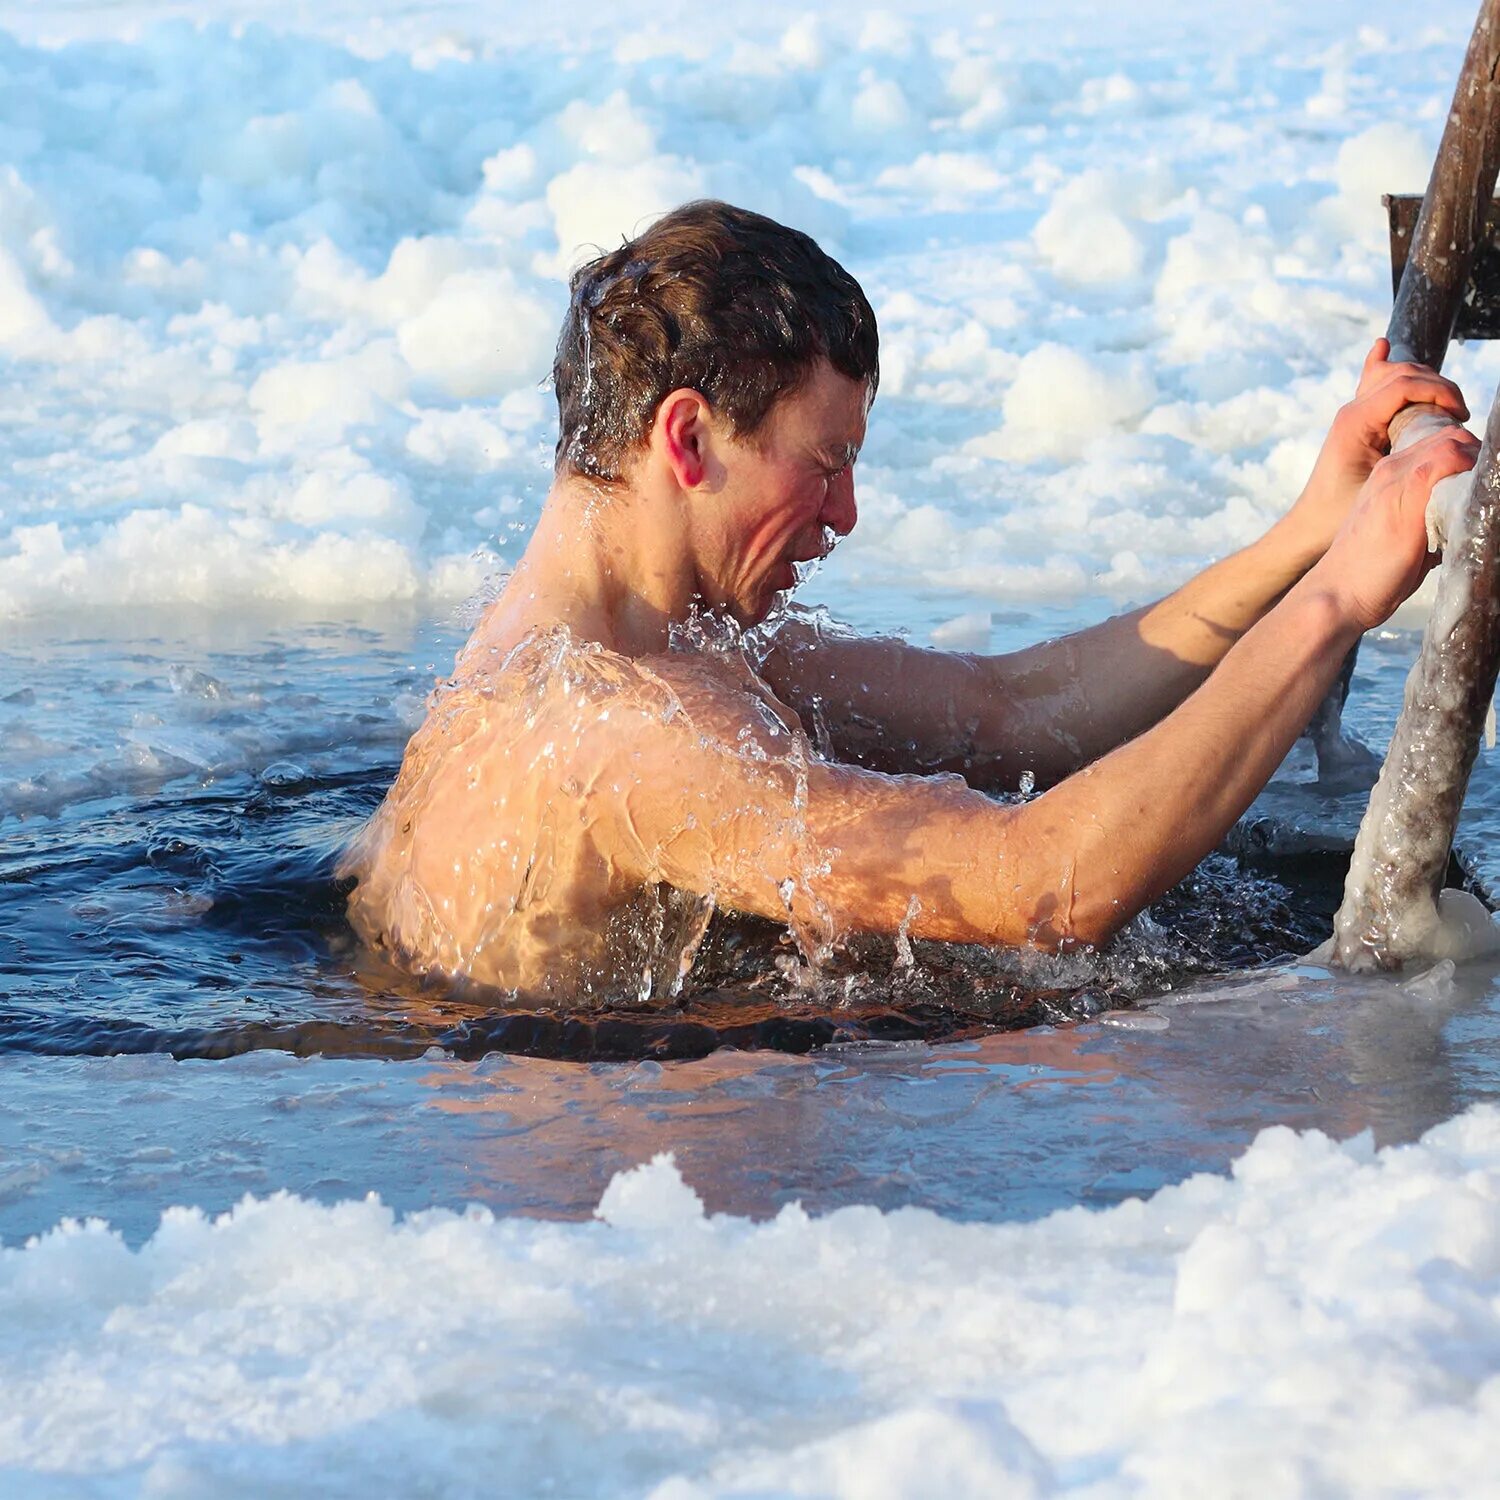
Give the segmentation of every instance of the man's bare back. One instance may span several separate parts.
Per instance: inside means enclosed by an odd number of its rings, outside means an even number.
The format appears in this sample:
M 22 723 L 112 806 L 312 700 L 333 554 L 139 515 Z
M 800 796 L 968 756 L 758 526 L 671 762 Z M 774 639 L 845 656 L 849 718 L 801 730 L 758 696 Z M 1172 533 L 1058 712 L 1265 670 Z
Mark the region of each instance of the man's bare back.
M 738 655 L 672 653 L 633 660 L 556 625 L 538 627 L 502 649 L 479 634 L 434 697 L 430 716 L 409 745 L 399 779 L 347 858 L 346 868 L 360 878 L 349 911 L 363 937 L 419 972 L 545 1000 L 585 1005 L 611 1000 L 660 1001 L 678 992 L 715 908 L 716 894 L 673 886 L 673 848 L 708 825 L 736 816 L 758 780 L 774 783 L 781 802 L 813 754 L 799 723 L 781 713 Z M 719 774 L 699 778 L 697 803 L 664 827 L 658 787 L 692 761 L 711 764 Z M 745 870 L 732 883 L 752 882 L 756 850 L 745 850 Z M 766 895 L 779 903 L 778 880 L 762 874 Z M 721 826 L 712 835 L 733 849 Z

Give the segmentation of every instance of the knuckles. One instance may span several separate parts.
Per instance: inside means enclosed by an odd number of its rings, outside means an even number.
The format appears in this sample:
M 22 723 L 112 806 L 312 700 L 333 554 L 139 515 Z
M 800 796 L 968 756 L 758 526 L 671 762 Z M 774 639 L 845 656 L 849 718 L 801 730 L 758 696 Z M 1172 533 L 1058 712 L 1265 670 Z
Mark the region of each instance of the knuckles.
M 1447 462 L 1460 471 L 1466 471 L 1473 467 L 1479 453 L 1479 445 L 1471 439 L 1467 441 L 1456 437 L 1446 437 L 1438 451 Z
M 1357 396 L 1363 398 L 1391 390 L 1408 397 L 1418 396 L 1426 403 L 1465 405 L 1459 386 L 1426 366 L 1407 363 L 1382 365 L 1363 382 Z
M 1378 462 L 1371 476 L 1379 475 L 1381 480 L 1413 485 L 1429 489 L 1440 479 L 1473 469 L 1479 450 L 1478 442 L 1460 428 L 1428 437 L 1402 453 L 1389 455 Z

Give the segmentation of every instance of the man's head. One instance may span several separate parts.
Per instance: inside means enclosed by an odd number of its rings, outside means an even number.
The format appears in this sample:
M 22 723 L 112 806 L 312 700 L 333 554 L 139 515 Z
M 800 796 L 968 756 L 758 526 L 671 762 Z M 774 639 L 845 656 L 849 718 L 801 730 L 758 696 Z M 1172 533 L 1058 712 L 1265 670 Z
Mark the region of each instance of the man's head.
M 675 390 L 697 391 L 737 438 L 750 440 L 763 428 L 778 400 L 800 389 L 823 364 L 866 387 L 871 398 L 878 381 L 878 339 L 875 316 L 859 284 L 808 236 L 757 214 L 717 201 L 699 201 L 675 209 L 635 239 L 583 266 L 571 279 L 571 299 L 553 366 L 559 411 L 558 470 L 608 482 L 622 480 L 633 456 L 645 445 L 660 403 Z

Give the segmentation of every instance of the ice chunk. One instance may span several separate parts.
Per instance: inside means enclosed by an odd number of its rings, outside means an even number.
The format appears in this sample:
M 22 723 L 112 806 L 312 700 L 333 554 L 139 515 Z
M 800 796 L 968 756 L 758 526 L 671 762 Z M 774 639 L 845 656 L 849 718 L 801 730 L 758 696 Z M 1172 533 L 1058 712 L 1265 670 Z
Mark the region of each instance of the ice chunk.
M 1121 214 L 1121 183 L 1118 174 L 1092 169 L 1069 181 L 1058 191 L 1033 232 L 1037 248 L 1057 273 L 1070 281 L 1087 284 L 1104 284 L 1127 280 L 1140 274 L 1145 262 L 1145 246 Z
M 1103 356 L 1090 357 L 1062 344 L 1046 343 L 1025 355 L 1003 400 L 1004 423 L 997 432 L 968 444 L 972 453 L 1023 461 L 1076 458 L 1099 435 L 1131 425 L 1149 409 L 1156 396 L 1155 384 L 1141 361 Z
M 992 631 L 992 616 L 990 611 L 978 611 L 960 615 L 936 625 L 931 632 L 932 643 L 936 646 L 967 651 L 982 651 L 989 645 Z
M 597 1217 L 617 1229 L 651 1232 L 679 1232 L 704 1222 L 703 1203 L 684 1181 L 671 1153 L 660 1153 L 641 1166 L 617 1175 L 608 1186 L 596 1210 Z
M 396 335 L 401 354 L 417 375 L 435 381 L 447 394 L 462 399 L 498 397 L 511 389 L 535 381 L 537 370 L 546 368 L 555 338 L 559 313 L 520 288 L 512 275 L 502 270 L 465 272 L 449 277 L 422 311 L 401 324 Z

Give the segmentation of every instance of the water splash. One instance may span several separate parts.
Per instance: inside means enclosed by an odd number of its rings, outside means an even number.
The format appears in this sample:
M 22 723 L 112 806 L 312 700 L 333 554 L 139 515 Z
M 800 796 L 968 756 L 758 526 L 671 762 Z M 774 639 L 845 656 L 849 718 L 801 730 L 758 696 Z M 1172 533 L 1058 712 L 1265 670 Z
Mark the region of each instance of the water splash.
M 1057 1019 L 1174 985 L 1179 975 L 1218 966 L 1225 950 L 1249 962 L 1287 952 L 1289 932 L 1310 948 L 1320 935 L 1270 883 L 1258 895 L 1264 917 L 1215 910 L 1204 939 L 1174 936 L 1171 921 L 1142 916 L 1103 954 L 1086 949 L 1062 956 L 922 941 L 910 931 L 922 909 L 918 892 L 905 893 L 905 916 L 893 938 L 862 932 L 856 915 L 840 918 L 824 897 L 837 853 L 811 818 L 810 779 L 828 753 L 775 699 L 756 669 L 763 634 L 698 611 L 673 629 L 666 656 L 631 660 L 555 628 L 534 631 L 507 652 L 471 646 L 435 693 L 428 722 L 413 739 L 395 786 L 340 868 L 357 883 L 349 913 L 362 939 L 427 985 L 474 999 L 578 1011 L 671 1010 L 705 994 L 730 990 L 775 1002 L 849 1009 L 900 1003 L 946 1006 L 968 1018 L 1013 1015 L 1020 997 L 1046 996 L 1040 1016 Z M 1217 907 L 1255 882 L 1226 857 L 1193 878 Z M 677 799 L 676 765 L 689 754 L 700 768 L 695 801 Z

